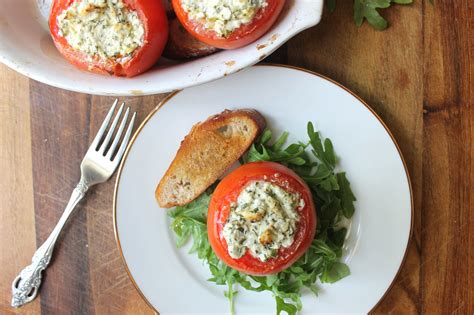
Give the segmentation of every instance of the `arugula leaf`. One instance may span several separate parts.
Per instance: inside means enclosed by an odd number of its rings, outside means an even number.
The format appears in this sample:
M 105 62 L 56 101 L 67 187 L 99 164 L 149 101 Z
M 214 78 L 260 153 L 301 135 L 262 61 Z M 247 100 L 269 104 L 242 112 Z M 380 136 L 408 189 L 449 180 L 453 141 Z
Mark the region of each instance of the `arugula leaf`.
M 283 132 L 273 145 L 271 147 L 272 151 L 276 151 L 280 150 L 287 140 L 289 133 L 287 132 Z M 270 130 L 269 135 L 269 137 L 267 141 L 267 142 L 272 139 L 271 138 L 272 134 Z
M 328 229 L 328 237 L 331 241 L 337 248 L 341 248 L 342 247 L 347 233 L 347 229 L 346 228 L 342 228 L 336 231 L 335 231 L 332 229 Z
M 243 163 L 253 162 L 260 161 L 266 161 L 270 159 L 270 157 L 264 146 L 259 145 L 254 143 L 250 148 L 246 156 L 242 162 Z
M 285 312 L 289 315 L 293 315 L 296 314 L 297 310 L 296 306 L 290 303 L 286 303 L 282 297 L 276 296 L 276 307 L 277 315 L 279 315 L 283 312 Z
M 413 0 L 354 0 L 354 21 L 357 26 L 361 26 L 365 18 L 369 24 L 373 27 L 378 30 L 382 30 L 388 28 L 388 22 L 379 14 L 378 9 L 385 9 L 390 7 L 393 3 L 398 4 L 409 4 L 413 3 Z M 326 5 L 331 13 L 334 11 L 336 6 L 336 0 L 327 0 Z M 431 4 L 435 0 L 430 0 Z
M 285 313 L 294 315 L 302 309 L 300 294 L 305 287 L 317 296 L 318 292 L 317 280 L 323 283 L 333 283 L 350 274 L 349 268 L 343 263 L 339 262 L 347 230 L 339 227 L 342 217 L 350 218 L 353 214 L 355 197 L 351 189 L 350 184 L 344 172 L 336 173 L 335 169 L 338 161 L 331 140 L 321 138 L 320 133 L 315 131 L 312 123 L 308 123 L 307 130 L 309 140 L 305 143 L 301 142 L 293 143 L 285 147 L 289 134 L 284 132 L 272 143 L 273 133 L 267 129 L 242 158 L 241 163 L 265 160 L 279 162 L 292 169 L 304 179 L 310 187 L 317 207 L 318 224 L 316 236 L 308 250 L 289 268 L 275 275 L 263 276 L 250 276 L 234 270 L 218 259 L 212 250 L 208 239 L 206 223 L 208 206 L 215 184 L 197 199 L 186 205 L 167 211 L 172 220 L 171 226 L 176 236 L 176 243 L 179 248 L 192 239 L 191 253 L 196 253 L 198 258 L 206 262 L 212 275 L 208 281 L 214 282 L 218 285 L 228 285 L 224 295 L 229 301 L 231 313 L 234 314 L 234 298 L 237 293 L 237 286 L 253 291 L 270 291 L 274 294 L 277 314 Z M 312 157 L 306 150 L 311 147 Z
M 312 122 L 308 122 L 307 128 L 307 132 L 310 139 L 310 143 L 313 149 L 313 153 L 316 158 L 326 166 L 329 170 L 333 170 L 335 167 L 337 159 L 335 155 L 332 143 L 329 139 L 324 139 L 324 146 L 320 136 L 319 132 L 315 132 Z
M 327 267 L 322 274 L 320 278 L 321 282 L 324 283 L 332 283 L 336 282 L 349 275 L 350 273 L 349 268 L 344 263 L 338 262 L 336 261 Z
M 321 213 L 319 219 L 324 221 L 324 220 L 328 221 L 328 225 L 333 225 L 334 220 L 338 219 L 337 218 L 338 213 L 342 210 L 341 201 L 339 198 L 335 197 L 332 200 L 324 204 L 321 208 Z
M 335 11 L 336 5 L 336 0 L 326 0 L 326 5 L 331 13 Z
M 168 215 L 173 218 L 176 218 L 180 216 L 185 216 L 191 219 L 193 219 L 206 224 L 207 214 L 207 209 L 210 199 L 210 194 L 206 192 L 199 196 L 196 200 L 183 206 L 177 207 L 173 209 L 169 210 Z
M 388 23 L 379 13 L 377 9 L 384 9 L 390 7 L 392 3 L 403 4 L 410 4 L 414 0 L 354 0 L 354 20 L 357 26 L 361 26 L 365 18 L 368 22 L 368 23 L 376 29 L 382 30 L 388 27 Z
M 271 130 L 270 130 L 266 128 L 262 134 L 259 140 L 260 143 L 262 144 L 266 144 L 272 138 L 272 134 Z
M 225 297 L 227 297 L 229 301 L 230 305 L 230 313 L 231 315 L 235 314 L 234 299 L 235 294 L 237 294 L 237 291 L 234 291 L 233 286 L 233 277 L 231 276 L 229 276 L 227 280 L 228 289 L 229 290 L 224 292 Z
M 258 161 L 270 161 L 279 162 L 286 165 L 290 164 L 295 165 L 304 165 L 308 159 L 305 156 L 305 150 L 307 145 L 302 143 L 295 143 L 282 150 L 282 147 L 286 141 L 289 134 L 285 132 L 271 145 L 268 144 L 272 137 L 272 132 L 267 129 L 259 140 L 252 145 L 246 155 L 243 157 L 242 162 L 246 163 Z
M 357 26 L 361 26 L 365 18 L 373 27 L 379 30 L 383 30 L 388 26 L 388 22 L 378 13 L 377 8 L 389 8 L 391 0 L 355 0 L 354 5 L 354 20 Z
M 353 202 L 357 200 L 351 189 L 349 181 L 348 181 L 344 172 L 342 172 L 337 174 L 337 181 L 340 188 L 337 194 L 340 198 L 343 212 L 343 215 L 347 218 L 351 218 L 355 210 Z

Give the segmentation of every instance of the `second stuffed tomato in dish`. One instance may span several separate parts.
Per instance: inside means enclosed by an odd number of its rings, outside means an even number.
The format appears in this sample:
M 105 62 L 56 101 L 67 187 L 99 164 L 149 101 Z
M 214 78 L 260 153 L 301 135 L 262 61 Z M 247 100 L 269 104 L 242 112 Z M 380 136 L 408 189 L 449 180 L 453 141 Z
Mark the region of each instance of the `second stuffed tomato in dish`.
M 280 164 L 272 162 L 254 162 L 241 166 L 228 175 L 219 183 L 214 192 L 209 206 L 207 223 L 209 240 L 214 251 L 221 260 L 231 267 L 242 272 L 253 275 L 263 275 L 276 273 L 288 267 L 304 254 L 314 238 L 316 229 L 316 212 L 310 190 L 304 181 L 291 170 Z
M 49 23 L 51 33 L 55 44 L 59 51 L 73 64 L 81 69 L 99 73 L 105 73 L 122 76 L 132 77 L 145 71 L 155 64 L 161 55 L 167 40 L 168 32 L 168 24 L 165 10 L 161 1 L 153 0 L 54 0 L 52 6 Z
M 285 0 L 172 0 L 173 7 L 176 15 L 188 32 L 201 41 L 207 44 L 218 48 L 227 49 L 235 49 L 246 45 L 256 40 L 266 33 L 274 23 L 282 10 L 284 5 Z

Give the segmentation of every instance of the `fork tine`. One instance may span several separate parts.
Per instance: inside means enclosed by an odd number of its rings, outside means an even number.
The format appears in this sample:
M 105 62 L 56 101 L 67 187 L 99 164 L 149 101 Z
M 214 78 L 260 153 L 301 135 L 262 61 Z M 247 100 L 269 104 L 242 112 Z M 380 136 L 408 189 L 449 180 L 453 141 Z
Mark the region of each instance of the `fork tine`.
M 103 122 L 92 143 L 90 148 L 96 150 L 97 148 L 97 146 L 105 131 L 109 123 L 116 106 L 118 102 L 118 98 L 117 100 L 116 98 L 113 104 Z
M 130 107 L 127 107 L 126 111 L 123 117 L 118 130 L 110 147 L 106 155 L 106 157 L 110 160 L 112 156 L 119 141 L 125 127 L 125 125 L 127 121 L 130 109 Z
M 116 126 L 120 117 L 122 113 L 123 109 L 125 103 L 122 103 L 110 126 L 106 136 L 104 140 L 101 145 L 100 150 L 99 148 L 99 153 L 103 155 L 109 143 Z
M 131 134 L 133 127 L 136 115 L 136 113 L 135 111 L 130 122 L 123 140 L 115 157 L 114 156 L 114 161 L 120 162 L 121 159 L 124 153 L 130 139 Z

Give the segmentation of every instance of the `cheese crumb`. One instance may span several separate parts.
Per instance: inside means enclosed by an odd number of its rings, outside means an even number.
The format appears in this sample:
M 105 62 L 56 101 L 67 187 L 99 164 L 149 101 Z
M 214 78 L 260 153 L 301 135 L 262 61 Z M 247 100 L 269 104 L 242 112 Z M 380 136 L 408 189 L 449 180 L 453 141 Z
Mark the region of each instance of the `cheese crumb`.
M 280 248 L 286 248 L 293 244 L 297 226 L 300 216 L 297 210 L 304 208 L 304 201 L 298 193 L 291 193 L 278 186 L 267 181 L 260 180 L 248 184 L 239 195 L 236 202 L 231 205 L 229 217 L 223 229 L 223 235 L 226 241 L 229 254 L 232 258 L 237 259 L 243 256 L 248 250 L 252 256 L 262 261 L 266 261 L 270 258 L 275 256 Z
M 268 5 L 266 0 L 181 0 L 182 9 L 187 12 L 190 19 L 201 21 L 206 29 L 215 31 L 220 37 L 227 37 L 235 30 L 244 24 L 250 23 L 259 9 L 264 8 Z
M 136 49 L 144 45 L 144 27 L 136 11 L 129 10 L 121 0 L 81 0 L 72 2 L 70 7 L 63 11 L 57 18 L 57 22 L 59 29 L 59 35 L 65 38 L 69 45 L 74 49 L 84 53 L 91 59 L 94 58 L 112 59 L 120 63 L 124 63 L 130 59 Z

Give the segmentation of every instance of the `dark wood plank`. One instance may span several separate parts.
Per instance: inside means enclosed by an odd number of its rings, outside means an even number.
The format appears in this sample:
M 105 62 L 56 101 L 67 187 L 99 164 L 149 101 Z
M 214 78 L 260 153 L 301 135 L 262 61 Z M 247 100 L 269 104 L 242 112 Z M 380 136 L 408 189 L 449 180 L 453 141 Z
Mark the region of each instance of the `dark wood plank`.
M 47 238 L 63 211 L 73 189 L 79 180 L 80 174 L 79 166 L 83 155 L 86 151 L 89 136 L 90 114 L 90 96 L 83 94 L 64 91 L 31 81 L 30 90 L 32 146 L 33 166 L 34 198 L 36 218 L 36 233 L 38 246 Z M 88 266 L 87 231 L 87 212 L 79 207 L 59 239 L 52 262 L 44 277 L 41 292 L 42 299 L 41 308 L 42 314 L 85 314 L 94 311 L 90 285 L 90 275 Z
M 33 186 L 31 160 L 31 142 L 29 100 L 29 80 L 0 64 L 0 186 L 0 306 L 0 314 L 7 314 L 20 313 L 27 314 L 38 314 L 40 310 L 39 297 L 38 302 L 26 306 L 21 310 L 15 310 L 11 308 L 11 283 L 21 270 L 24 267 L 31 263 L 31 257 L 36 248 L 34 211 L 33 202 Z
M 59 243 L 51 266 L 46 273 L 41 293 L 44 301 L 41 305 L 42 314 L 62 314 L 66 312 L 73 314 L 121 312 L 140 313 L 149 313 L 150 309 L 146 305 L 139 297 L 128 278 L 115 243 L 112 220 L 112 197 L 114 178 L 104 184 L 92 188 L 88 196 L 71 219 Z M 107 112 L 115 98 L 109 97 L 92 96 L 55 89 L 36 82 L 31 82 L 31 106 L 32 138 L 36 220 L 38 245 L 47 237 L 61 214 L 80 175 L 79 167 L 81 160 Z M 156 96 L 126 99 L 128 105 L 138 112 L 137 125 L 158 104 L 162 96 Z
M 420 312 L 420 248 L 422 176 L 422 117 L 423 91 L 422 62 L 423 50 L 421 17 L 422 13 L 421 1 L 409 6 L 397 6 L 384 13 L 387 19 L 393 22 L 389 29 L 382 32 L 373 29 L 365 23 L 361 28 L 355 27 L 352 18 L 354 4 L 350 1 L 337 1 L 337 10 L 333 13 L 326 12 L 320 25 L 302 33 L 288 43 L 288 60 L 291 64 L 316 71 L 341 83 L 363 98 L 382 118 L 394 135 L 405 157 L 411 177 L 415 201 L 415 219 L 413 239 L 409 246 L 406 262 L 391 290 L 383 301 L 373 312 L 378 313 L 399 312 L 415 314 Z
M 84 204 L 84 209 L 88 214 L 88 233 L 87 237 L 89 246 L 89 267 L 91 271 L 91 285 L 96 314 L 153 314 L 152 310 L 147 306 L 133 286 L 126 272 L 118 249 L 116 245 L 113 228 L 112 209 L 112 200 L 115 177 L 95 189 Z M 141 121 L 143 121 L 150 111 L 160 102 L 164 95 L 156 95 L 154 96 L 126 98 L 127 104 L 137 111 L 137 123 L 135 130 Z M 90 103 L 94 104 L 91 118 L 90 133 L 91 137 L 99 127 L 105 114 L 114 98 L 99 97 L 93 96 Z M 90 136 L 89 142 L 93 140 Z
M 427 314 L 474 314 L 474 212 L 474 193 L 473 142 L 474 138 L 473 127 L 474 117 L 472 92 L 474 84 L 472 77 L 473 71 L 473 18 L 474 8 L 470 0 L 450 1 L 436 1 L 435 8 L 425 3 L 423 20 L 425 30 L 424 35 L 424 136 L 423 181 L 424 185 L 422 210 L 423 230 L 421 235 L 422 241 L 422 298 L 423 312 Z

